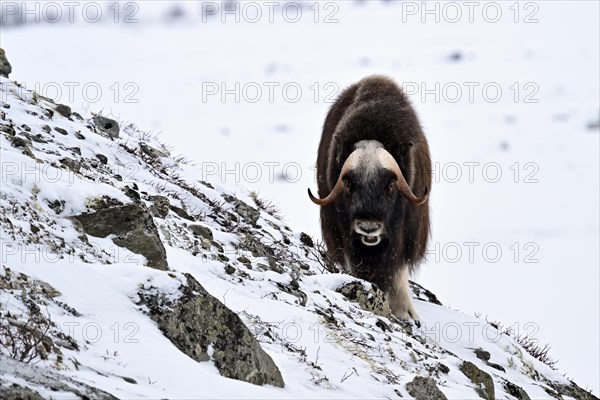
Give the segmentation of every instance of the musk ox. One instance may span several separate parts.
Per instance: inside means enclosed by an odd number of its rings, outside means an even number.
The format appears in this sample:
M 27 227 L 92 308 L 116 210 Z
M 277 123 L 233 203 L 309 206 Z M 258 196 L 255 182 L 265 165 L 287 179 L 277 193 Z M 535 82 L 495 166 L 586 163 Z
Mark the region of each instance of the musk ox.
M 393 313 L 401 319 L 419 321 L 412 303 L 408 278 L 424 258 L 429 234 L 429 213 L 428 196 L 431 185 L 431 163 L 428 144 L 415 112 L 406 96 L 393 80 L 382 76 L 369 76 L 344 90 L 328 112 L 318 150 L 317 175 L 319 199 L 308 190 L 309 198 L 320 207 L 322 234 L 331 259 L 351 275 L 374 283 L 386 293 Z

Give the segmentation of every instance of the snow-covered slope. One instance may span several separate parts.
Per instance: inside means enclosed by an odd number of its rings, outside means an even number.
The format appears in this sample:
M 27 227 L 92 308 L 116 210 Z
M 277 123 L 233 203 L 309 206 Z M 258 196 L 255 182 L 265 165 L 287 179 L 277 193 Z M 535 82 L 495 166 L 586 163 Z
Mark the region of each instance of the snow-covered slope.
M 272 207 L 240 186 L 202 180 L 202 174 L 194 165 L 172 155 L 157 138 L 140 131 L 131 123 L 120 121 L 118 137 L 114 122 L 86 113 L 77 114 L 3 78 L 0 113 L 0 137 L 2 176 L 0 234 L 2 253 L 0 276 L 2 327 L 38 326 L 47 338 L 31 362 L 55 373 L 39 381 L 35 372 L 16 362 L 2 362 L 2 391 L 15 384 L 57 399 L 67 395 L 69 385 L 90 397 L 145 398 L 419 398 L 512 398 L 584 398 L 588 395 L 557 371 L 535 358 L 494 323 L 440 305 L 435 296 L 415 283 L 413 289 L 422 325 L 418 327 L 395 320 L 376 299 L 381 293 L 349 276 L 326 271 L 318 248 L 308 236 L 294 231 L 278 218 Z M 285 387 L 259 386 L 221 376 L 209 348 L 210 361 L 198 362 L 184 354 L 162 332 L 141 303 L 142 293 L 151 292 L 175 301 L 185 280 L 188 273 L 243 321 L 281 371 Z M 149 267 L 144 245 L 138 250 L 117 231 L 103 238 L 84 233 L 87 228 L 73 217 L 134 203 L 151 213 L 151 222 L 164 246 L 168 271 Z M 52 392 L 52 377 L 66 377 L 62 386 Z M 2 346 L 2 354 L 11 354 L 10 346 Z M 114 228 L 124 221 L 115 220 L 108 225 Z M 15 349 L 13 356 L 23 355 L 23 350 Z
M 221 1 L 136 1 L 82 1 L 72 5 L 73 21 L 69 20 L 70 2 L 1 2 L 8 23 L 0 27 L 0 46 L 6 50 L 15 71 L 11 77 L 60 102 L 133 121 L 145 131 L 162 131 L 161 138 L 204 168 L 203 178 L 241 184 L 278 203 L 289 226 L 319 237 L 318 208 L 307 203 L 306 187 L 315 187 L 314 164 L 323 120 L 336 93 L 370 73 L 386 74 L 407 87 L 430 143 L 436 175 L 431 195 L 432 238 L 427 262 L 422 266 L 418 279 L 448 304 L 469 313 L 479 312 L 550 345 L 560 368 L 581 385 L 600 393 L 600 287 L 600 190 L 599 112 L 600 108 L 600 3 L 596 1 L 451 2 L 429 1 L 305 1 L 300 20 L 296 22 L 294 6 L 283 12 L 286 2 L 276 2 L 270 22 L 269 1 L 237 2 L 238 12 L 226 14 Z M 204 18 L 201 6 L 212 3 L 220 7 L 216 15 Z M 29 5 L 27 14 L 12 13 L 11 7 Z M 50 21 L 56 6 L 63 14 L 57 23 Z M 252 21 L 257 4 L 262 14 L 258 21 Z M 97 8 L 102 8 L 101 21 L 95 21 Z M 255 88 L 261 88 L 261 97 L 255 102 Z M 8 25 L 18 19 L 26 22 L 20 26 Z M 303 90 L 297 102 L 294 88 Z M 498 102 L 494 89 L 503 91 Z

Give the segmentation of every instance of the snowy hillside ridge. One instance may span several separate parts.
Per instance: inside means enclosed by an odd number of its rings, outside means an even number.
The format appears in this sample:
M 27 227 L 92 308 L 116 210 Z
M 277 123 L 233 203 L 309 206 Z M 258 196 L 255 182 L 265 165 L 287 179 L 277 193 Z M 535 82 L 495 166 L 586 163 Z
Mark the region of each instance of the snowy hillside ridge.
M 486 321 L 442 306 L 434 295 L 415 283 L 412 287 L 422 326 L 404 323 L 391 316 L 383 294 L 372 285 L 344 274 L 330 273 L 315 241 L 302 233 L 293 231 L 264 203 L 241 187 L 201 181 L 201 172 L 181 157 L 174 157 L 155 136 L 139 131 L 134 124 L 70 109 L 20 87 L 18 83 L 1 78 L 0 137 L 2 176 L 0 231 L 2 250 L 0 282 L 1 397 L 61 398 L 65 397 L 112 398 L 347 398 L 485 399 L 596 398 L 527 352 L 513 338 Z

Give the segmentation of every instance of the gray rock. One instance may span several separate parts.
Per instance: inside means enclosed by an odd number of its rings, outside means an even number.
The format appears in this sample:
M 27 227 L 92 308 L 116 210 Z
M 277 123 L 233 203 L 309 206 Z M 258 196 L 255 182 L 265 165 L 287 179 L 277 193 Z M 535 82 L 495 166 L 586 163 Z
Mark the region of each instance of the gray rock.
M 23 273 L 16 274 L 6 267 L 2 276 L 0 273 L 0 289 L 26 291 L 30 298 L 33 294 L 37 300 L 37 295 L 41 295 L 45 298 L 54 298 L 62 295 L 60 292 L 48 283 L 40 280 L 34 279 Z
M 147 145 L 141 142 L 140 147 L 141 151 L 148 156 L 152 158 L 164 157 L 168 157 L 169 155 L 168 153 L 159 150 Z
M 409 280 L 410 287 L 416 298 L 433 304 L 442 305 L 442 303 L 438 299 L 435 294 L 425 288 L 417 283 Z
M 59 104 L 55 107 L 55 111 L 59 113 L 61 115 L 67 118 L 68 118 L 71 116 L 72 112 L 70 107 L 66 105 L 62 104 Z
M 441 372 L 445 374 L 448 374 L 450 371 L 449 367 L 441 363 L 438 363 L 437 365 L 437 369 Z
M 283 273 L 284 269 L 280 266 L 276 257 L 274 249 L 270 246 L 263 244 L 255 235 L 249 234 L 244 234 L 244 238 L 240 246 L 242 248 L 251 252 L 254 257 L 263 257 L 267 258 L 268 264 L 268 269 L 272 270 L 278 273 Z
M 12 72 L 12 68 L 10 64 L 7 59 L 4 49 L 0 48 L 0 76 L 4 76 L 4 77 L 8 78 L 10 73 Z
M 462 373 L 470 379 L 473 384 L 475 384 L 475 389 L 477 393 L 481 398 L 489 400 L 495 400 L 495 394 L 494 383 L 492 377 L 487 373 L 481 370 L 474 364 L 468 361 L 464 361 L 459 368 Z
M 257 226 L 257 222 L 260 217 L 260 211 L 250 206 L 237 198 L 233 196 L 227 195 L 223 195 L 226 201 L 234 205 L 235 210 L 245 221 L 247 223 L 253 226 Z
M 106 165 L 108 163 L 108 159 L 105 155 L 101 154 L 96 154 L 96 158 L 99 160 L 101 164 Z
M 66 157 L 61 159 L 60 158 L 60 163 L 64 166 L 70 170 L 75 173 L 79 173 L 79 172 L 81 168 L 81 164 L 80 162 L 70 158 Z
M 68 135 L 68 133 L 65 129 L 58 127 L 56 127 L 53 129 L 63 135 Z
M 139 292 L 141 302 L 148 307 L 152 319 L 156 322 L 163 333 L 177 348 L 190 357 L 199 362 L 212 360 L 222 376 L 260 385 L 268 384 L 280 387 L 284 387 L 284 381 L 278 368 L 237 315 L 212 296 L 190 275 L 186 273 L 187 285 L 180 288 L 182 297 L 172 302 L 164 295 L 148 292 Z M 209 348 L 213 350 L 209 355 Z
M 30 145 L 31 145 L 31 143 L 28 139 L 18 136 L 7 136 L 13 147 L 20 148 L 24 148 Z
M 423 377 L 417 376 L 410 382 L 406 386 L 409 394 L 417 400 L 447 400 L 447 398 L 441 390 L 437 386 L 434 379 L 427 377 Z
M 562 384 L 554 382 L 549 385 L 554 389 L 561 395 L 570 397 L 581 400 L 599 400 L 599 398 L 591 393 L 581 388 L 573 382 L 570 382 L 570 384 Z
M 51 208 L 57 215 L 61 214 L 64 210 L 65 205 L 65 201 L 56 199 L 57 200 L 50 200 L 46 199 L 49 208 Z
M 275 254 L 274 250 L 270 247 L 262 243 L 255 235 L 251 234 L 244 234 L 244 237 L 240 246 L 245 249 L 251 252 L 254 257 L 271 257 Z
M 34 135 L 33 134 L 25 133 L 24 135 L 30 140 L 33 142 L 42 143 L 48 143 L 49 141 L 45 139 L 43 135 L 39 133 Z
M 481 360 L 485 362 L 485 364 L 500 371 L 505 372 L 506 372 L 504 368 L 500 365 L 495 363 L 490 362 L 491 354 L 483 349 L 479 348 L 474 351 L 477 357 Z
M 124 193 L 126 196 L 135 201 L 139 201 L 141 198 L 141 196 L 139 192 L 136 184 L 132 184 L 133 188 L 128 185 L 121 189 Z
M 71 394 L 73 398 L 107 400 L 117 400 L 117 398 L 108 393 L 60 374 L 48 368 L 43 368 L 23 363 L 8 357 L 0 353 L 0 364 L 2 367 L 2 381 L 0 381 L 0 398 L 7 400 L 36 400 L 44 398 L 36 391 L 36 388 L 44 389 L 44 392 L 65 392 Z M 28 387 L 20 385 L 23 381 L 27 382 Z
M 10 123 L 11 124 L 0 124 L 0 132 L 2 132 L 6 133 L 10 136 L 12 136 L 16 135 L 16 132 L 14 128 L 14 124 Z
M 237 261 L 246 266 L 250 268 L 252 268 L 252 266 L 251 262 L 248 258 L 244 256 L 239 256 L 241 257 L 238 257 Z
M 235 203 L 235 209 L 238 214 L 251 225 L 256 226 L 257 223 L 260 216 L 260 212 L 256 209 L 239 200 Z
M 229 264 L 227 264 L 224 268 L 225 272 L 230 275 L 232 275 L 236 271 L 235 267 L 234 267 Z
M 16 383 L 4 385 L 4 381 L 0 387 L 0 398 L 8 400 L 44 400 L 44 398 L 37 392 L 27 387 L 22 386 Z
M 477 357 L 478 358 L 483 361 L 486 362 L 488 362 L 489 361 L 491 357 L 490 353 L 480 348 L 479 349 L 475 349 L 475 353 Z
M 120 129 L 119 124 L 115 120 L 99 115 L 93 116 L 93 121 L 96 126 L 99 130 L 107 135 L 112 138 L 119 138 Z
M 314 244 L 312 238 L 307 234 L 303 232 L 300 235 L 300 242 L 309 247 L 314 247 Z
M 213 236 L 212 231 L 208 228 L 201 225 L 190 225 L 189 228 L 194 234 L 199 236 L 207 240 L 212 242 L 213 238 Z
M 191 216 L 182 208 L 172 205 L 170 207 L 171 211 L 172 211 L 180 217 L 187 220 L 191 221 L 195 221 L 195 219 Z
M 91 199 L 86 203 L 86 207 L 88 211 L 94 211 L 115 206 L 122 206 L 123 204 L 122 202 L 109 196 L 104 195 L 102 196 Z
M 22 149 L 22 153 L 30 157 L 35 159 L 35 157 L 30 147 L 31 145 L 31 141 L 25 138 L 18 136 L 7 135 L 6 137 L 10 141 L 12 146 L 16 148 Z
M 170 208 L 170 203 L 167 197 L 161 196 L 155 195 L 157 196 L 150 196 L 149 198 L 153 203 L 150 209 L 151 213 L 155 216 L 163 219 L 168 215 Z
M 167 270 L 168 266 L 165 249 L 159 235 L 149 210 L 141 203 L 131 203 L 126 205 L 103 208 L 91 213 L 84 213 L 73 217 L 81 223 L 85 233 L 98 237 L 105 237 L 109 235 L 115 235 L 113 242 L 117 245 L 126 248 L 135 253 L 143 255 L 147 259 L 149 267 L 161 270 Z
M 527 393 L 520 387 L 507 380 L 503 380 L 503 386 L 507 393 L 519 400 L 531 400 L 531 399 Z
M 350 300 L 356 302 L 364 309 L 381 316 L 389 316 L 391 312 L 389 305 L 384 293 L 374 285 L 370 283 L 363 283 L 360 281 L 355 281 L 347 283 L 347 284 L 336 290 Z M 369 290 L 365 289 L 364 285 L 371 286 Z

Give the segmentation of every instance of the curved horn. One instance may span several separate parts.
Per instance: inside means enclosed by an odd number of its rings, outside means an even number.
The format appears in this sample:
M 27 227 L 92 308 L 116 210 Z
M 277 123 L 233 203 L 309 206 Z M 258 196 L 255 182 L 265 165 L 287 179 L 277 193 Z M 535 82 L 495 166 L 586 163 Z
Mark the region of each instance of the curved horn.
M 402 194 L 413 204 L 420 205 L 426 202 L 428 198 L 428 188 L 425 189 L 425 192 L 422 197 L 416 197 L 410 188 L 404 177 L 398 164 L 391 154 L 382 148 L 378 150 L 380 154 L 380 159 L 383 166 L 391 171 L 395 174 L 397 187 Z
M 322 199 L 316 198 L 311 191 L 309 187 L 308 194 L 312 202 L 320 206 L 324 206 L 331 203 L 340 195 L 343 190 L 343 181 L 340 177 L 336 183 L 336 184 L 332 190 L 329 195 Z
M 320 206 L 330 205 L 343 191 L 344 184 L 343 179 L 345 173 L 350 170 L 356 167 L 358 163 L 359 155 L 358 150 L 354 150 L 348 157 L 344 163 L 341 170 L 337 181 L 335 185 L 329 194 L 325 198 L 321 199 L 314 197 L 310 189 L 308 189 L 308 194 L 312 202 Z

